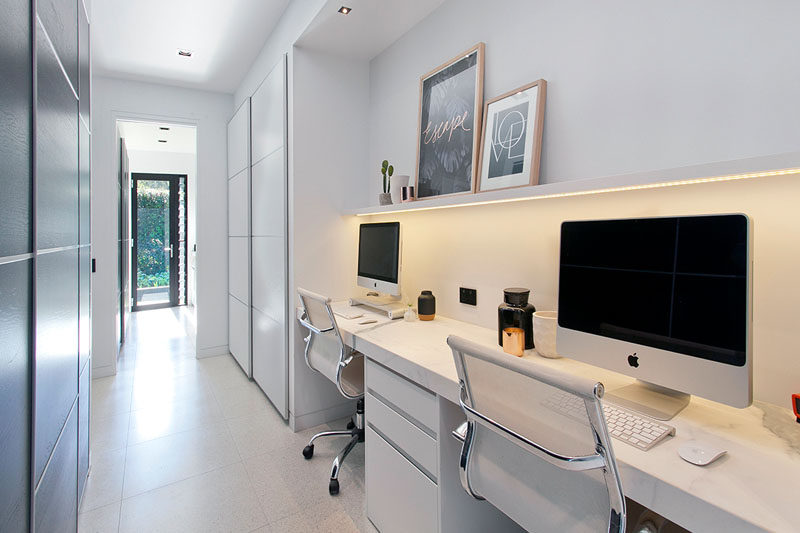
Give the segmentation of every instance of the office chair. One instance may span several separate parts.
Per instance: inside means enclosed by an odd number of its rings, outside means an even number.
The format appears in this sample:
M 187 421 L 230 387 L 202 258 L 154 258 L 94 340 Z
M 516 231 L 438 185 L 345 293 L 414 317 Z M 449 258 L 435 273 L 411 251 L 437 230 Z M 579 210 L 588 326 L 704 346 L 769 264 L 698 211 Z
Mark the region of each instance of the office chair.
M 322 437 L 339 436 L 350 436 L 350 441 L 333 461 L 329 485 L 330 495 L 336 495 L 339 491 L 338 477 L 341 465 L 347 456 L 357 443 L 364 442 L 364 361 L 363 355 L 346 346 L 339 331 L 334 314 L 330 306 L 330 299 L 298 287 L 298 295 L 303 311 L 299 322 L 310 331 L 305 339 L 305 361 L 309 368 L 321 374 L 334 383 L 339 391 L 345 398 L 357 400 L 356 413 L 347 426 L 347 430 L 321 432 L 313 436 L 302 452 L 304 457 L 309 460 L 313 457 L 315 440 Z
M 446 341 L 452 350 L 460 383 L 460 403 L 467 420 L 452 434 L 463 442 L 459 462 L 461 482 L 466 493 L 477 499 L 485 499 L 526 529 L 537 533 L 556 532 L 586 533 L 604 531 L 619 533 L 625 532 L 626 512 L 621 483 L 601 405 L 604 388 L 601 383 L 567 374 L 533 361 L 518 359 L 499 350 L 486 347 L 451 335 Z

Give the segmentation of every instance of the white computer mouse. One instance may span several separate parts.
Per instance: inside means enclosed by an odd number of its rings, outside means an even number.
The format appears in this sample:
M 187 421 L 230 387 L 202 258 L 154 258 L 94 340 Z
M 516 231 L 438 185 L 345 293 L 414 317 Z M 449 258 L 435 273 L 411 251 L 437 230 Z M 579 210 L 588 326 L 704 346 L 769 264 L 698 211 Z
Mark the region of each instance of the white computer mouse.
M 704 466 L 710 464 L 728 452 L 726 450 L 707 443 L 694 440 L 682 444 L 678 450 L 679 456 L 686 461 L 695 465 Z

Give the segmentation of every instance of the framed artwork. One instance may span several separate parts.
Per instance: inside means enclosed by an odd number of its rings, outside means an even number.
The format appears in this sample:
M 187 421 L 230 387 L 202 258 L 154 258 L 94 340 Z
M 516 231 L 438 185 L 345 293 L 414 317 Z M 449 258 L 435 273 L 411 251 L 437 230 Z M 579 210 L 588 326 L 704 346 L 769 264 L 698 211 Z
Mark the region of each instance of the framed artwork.
M 546 80 L 539 80 L 487 101 L 483 118 L 480 165 L 478 165 L 480 177 L 478 191 L 494 190 L 538 184 L 542 139 L 543 119 L 546 91 Z
M 477 158 L 479 150 L 483 88 L 484 44 L 480 43 L 421 77 L 417 153 L 416 192 L 418 200 L 440 196 L 473 192 L 477 174 Z

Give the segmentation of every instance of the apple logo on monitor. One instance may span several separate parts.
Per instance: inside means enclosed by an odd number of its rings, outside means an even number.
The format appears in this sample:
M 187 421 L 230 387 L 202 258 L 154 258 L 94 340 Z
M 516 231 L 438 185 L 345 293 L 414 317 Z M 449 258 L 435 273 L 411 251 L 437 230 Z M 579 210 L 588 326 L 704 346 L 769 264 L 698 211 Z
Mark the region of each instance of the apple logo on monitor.
M 628 355 L 627 359 L 628 363 L 631 367 L 638 368 L 639 364 L 639 359 L 636 353 L 632 353 L 634 354 Z

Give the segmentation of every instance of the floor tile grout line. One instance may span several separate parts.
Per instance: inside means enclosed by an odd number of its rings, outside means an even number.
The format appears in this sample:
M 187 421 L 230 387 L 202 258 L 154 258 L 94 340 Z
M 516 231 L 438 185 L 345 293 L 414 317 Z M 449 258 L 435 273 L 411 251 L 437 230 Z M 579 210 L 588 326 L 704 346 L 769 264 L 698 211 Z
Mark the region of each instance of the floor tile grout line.
M 209 470 L 197 473 L 181 479 L 171 481 L 163 485 L 151 488 L 141 492 L 128 496 L 122 497 L 120 502 L 137 498 L 155 491 L 163 489 L 179 483 L 203 476 L 227 468 L 229 468 L 241 463 L 244 469 L 243 461 L 240 460 L 220 465 Z

